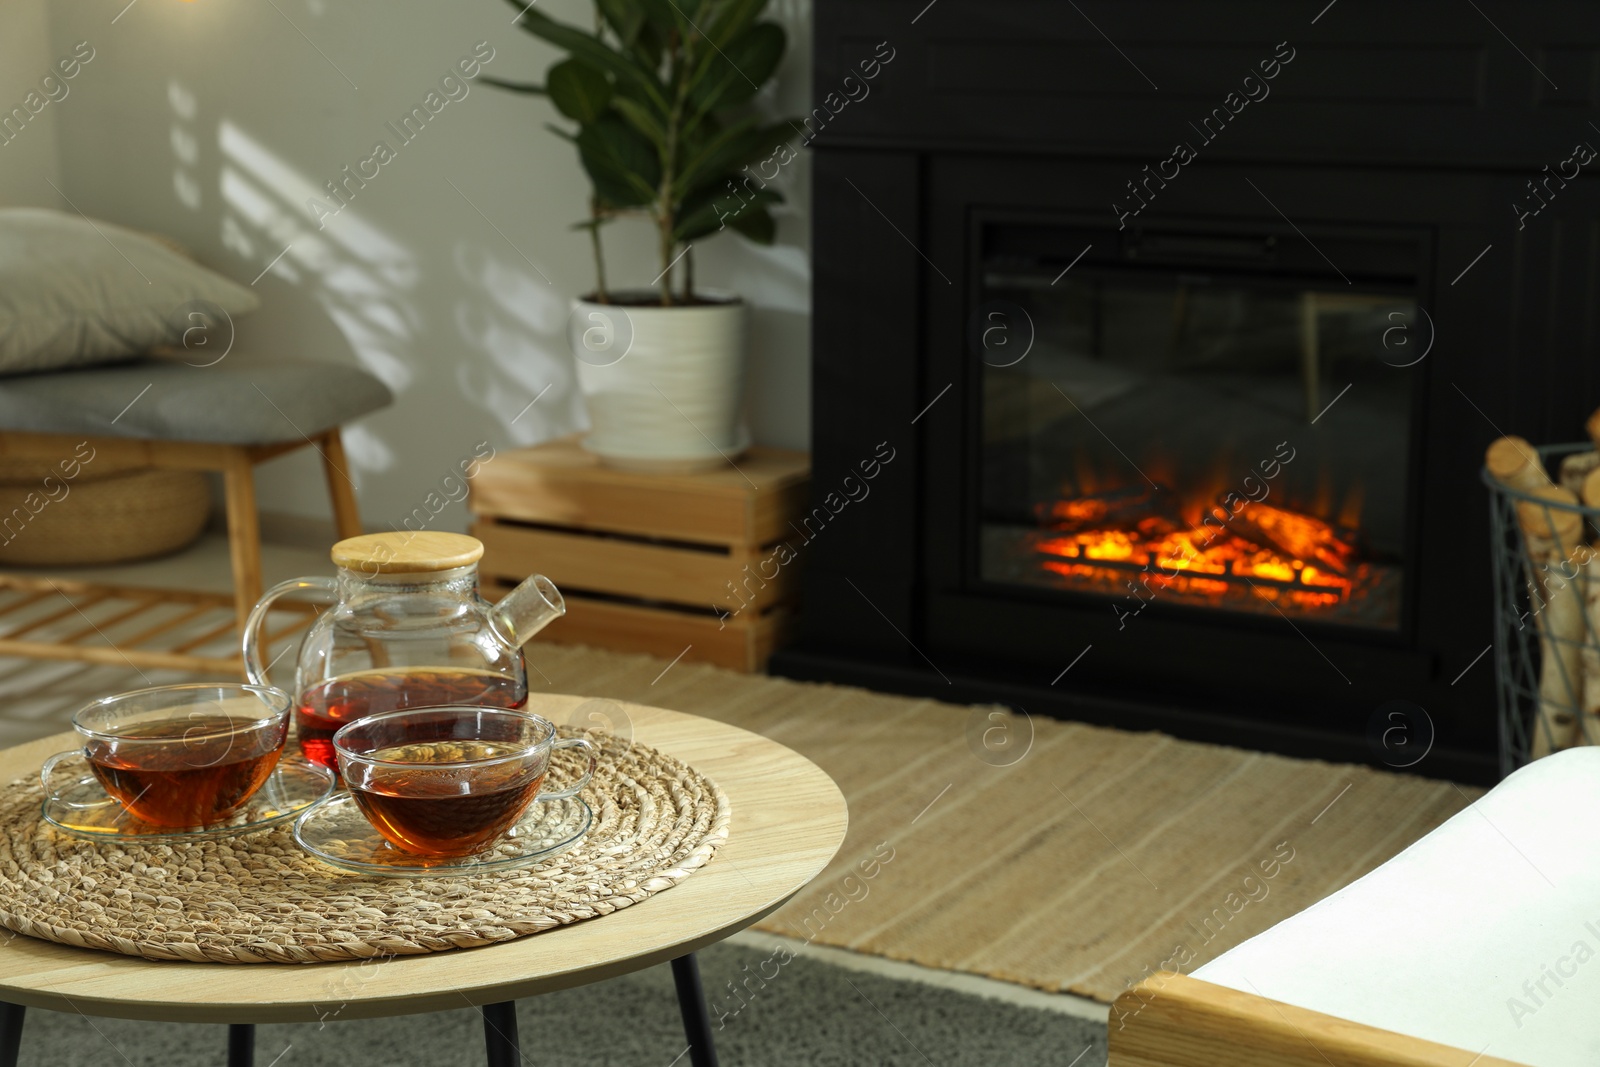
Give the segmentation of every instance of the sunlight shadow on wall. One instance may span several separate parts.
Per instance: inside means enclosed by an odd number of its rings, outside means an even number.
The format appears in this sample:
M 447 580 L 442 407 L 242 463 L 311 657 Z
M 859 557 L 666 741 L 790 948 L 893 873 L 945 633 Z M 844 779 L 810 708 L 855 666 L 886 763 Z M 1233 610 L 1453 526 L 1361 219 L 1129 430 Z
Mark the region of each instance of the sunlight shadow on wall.
M 167 98 L 175 117 L 169 130 L 169 141 L 177 161 L 173 174 L 174 193 L 183 205 L 192 211 L 198 211 L 202 205 L 202 187 L 194 172 L 199 160 L 199 142 L 192 125 L 199 107 L 193 93 L 177 80 L 169 80 Z
M 535 443 L 585 426 L 565 336 L 568 303 L 548 285 L 482 247 L 459 242 L 452 253 L 457 271 L 474 297 L 462 297 L 455 305 L 455 325 L 462 340 L 483 358 L 457 363 L 456 379 L 463 394 L 494 417 L 508 436 L 519 444 Z M 528 407 L 537 396 L 537 406 Z
M 308 197 L 328 198 L 322 189 L 227 119 L 219 124 L 218 140 L 224 159 L 220 180 L 223 205 L 222 236 L 223 244 L 264 272 L 292 285 L 305 285 L 347 341 L 360 363 L 399 395 L 413 380 L 414 341 L 421 324 L 410 294 L 418 284 L 421 272 L 414 255 L 348 206 L 319 231 L 303 208 Z M 386 470 L 394 463 L 393 451 L 363 424 L 346 429 L 345 444 L 357 469 Z

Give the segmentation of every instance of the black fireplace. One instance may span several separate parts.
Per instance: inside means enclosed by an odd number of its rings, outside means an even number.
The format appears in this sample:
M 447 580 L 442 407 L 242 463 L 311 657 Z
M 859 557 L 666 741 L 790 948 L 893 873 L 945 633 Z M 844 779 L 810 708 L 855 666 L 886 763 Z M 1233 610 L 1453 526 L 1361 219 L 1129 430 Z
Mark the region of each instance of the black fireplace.
M 1329 234 L 1323 242 L 1342 258 L 1344 278 L 1302 242 L 1282 241 L 1275 228 L 1197 223 L 1116 228 L 1099 219 L 1010 214 L 997 218 L 974 212 L 976 315 L 967 344 L 982 365 L 966 386 L 977 393 L 978 409 L 963 462 L 978 472 L 976 491 L 950 520 L 967 525 L 976 556 L 963 582 L 1004 593 L 1053 590 L 1064 605 L 1108 600 L 1121 632 L 1155 602 L 1391 633 L 1401 632 L 1413 515 L 1414 439 L 1421 424 L 1422 364 L 1411 359 L 1426 238 L 1422 232 Z
M 1600 197 L 1575 145 L 1600 143 L 1588 119 L 1600 94 L 1600 22 L 1580 3 L 1533 3 L 1480 12 L 1443 3 L 1219 4 L 821 0 L 817 10 L 814 217 L 814 468 L 819 508 L 888 445 L 896 459 L 808 545 L 800 640 L 773 660 L 781 674 L 831 679 L 1326 758 L 1401 763 L 1374 741 L 1397 720 L 1437 736 L 1416 772 L 1484 778 L 1495 747 L 1487 506 L 1476 476 L 1485 444 L 1502 432 L 1564 440 L 1600 400 L 1595 294 L 1600 283 Z

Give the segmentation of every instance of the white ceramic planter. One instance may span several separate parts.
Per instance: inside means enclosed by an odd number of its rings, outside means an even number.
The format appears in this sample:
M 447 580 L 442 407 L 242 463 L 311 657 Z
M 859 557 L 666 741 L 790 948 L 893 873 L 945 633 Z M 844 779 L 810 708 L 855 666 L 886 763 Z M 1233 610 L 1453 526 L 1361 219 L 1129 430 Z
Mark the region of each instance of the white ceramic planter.
M 593 427 L 583 445 L 609 465 L 633 469 L 684 470 L 711 468 L 738 457 L 750 444 L 744 409 L 745 363 L 745 305 L 732 293 L 702 289 L 700 296 L 728 302 L 708 305 L 662 307 L 575 301 L 569 320 L 569 343 L 576 360 L 577 378 Z M 639 294 L 628 292 L 615 295 L 631 299 Z

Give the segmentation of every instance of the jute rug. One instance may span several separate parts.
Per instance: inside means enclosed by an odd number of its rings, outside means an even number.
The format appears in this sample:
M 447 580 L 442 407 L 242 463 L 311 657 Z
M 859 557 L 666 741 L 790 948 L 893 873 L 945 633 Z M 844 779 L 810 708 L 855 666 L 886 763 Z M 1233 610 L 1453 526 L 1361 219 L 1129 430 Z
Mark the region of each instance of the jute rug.
M 851 830 L 835 863 L 762 927 L 809 941 L 1111 1001 L 1129 984 L 1162 967 L 1188 971 L 1375 868 L 1465 806 L 1480 790 L 1352 766 L 1307 761 L 1043 719 L 1023 720 L 998 709 L 968 707 L 730 672 L 713 667 L 541 643 L 532 647 L 530 681 L 536 688 L 646 703 L 706 716 L 769 736 L 808 756 L 836 780 L 850 803 Z M 585 711 L 598 725 L 617 711 L 598 700 Z

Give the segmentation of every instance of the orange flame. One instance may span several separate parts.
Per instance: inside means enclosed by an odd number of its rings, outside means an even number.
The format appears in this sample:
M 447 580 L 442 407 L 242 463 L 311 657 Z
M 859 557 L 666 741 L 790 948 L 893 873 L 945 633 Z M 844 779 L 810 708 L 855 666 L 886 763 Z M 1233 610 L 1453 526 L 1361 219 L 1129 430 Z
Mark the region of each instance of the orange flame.
M 1135 588 L 1134 577 L 1151 588 L 1219 598 L 1243 582 L 1261 598 L 1302 608 L 1329 607 L 1348 598 L 1354 584 L 1350 575 L 1357 550 L 1331 524 L 1307 514 L 1262 503 L 1246 503 L 1224 523 L 1222 507 L 1206 509 L 1204 504 L 1181 508 L 1189 525 L 1179 525 L 1148 510 L 1131 521 L 1108 516 L 1116 508 L 1104 498 L 1084 497 L 1056 502 L 1047 511 L 1053 526 L 1068 532 L 1040 541 L 1041 568 L 1066 577 L 1102 580 L 1123 576 Z

